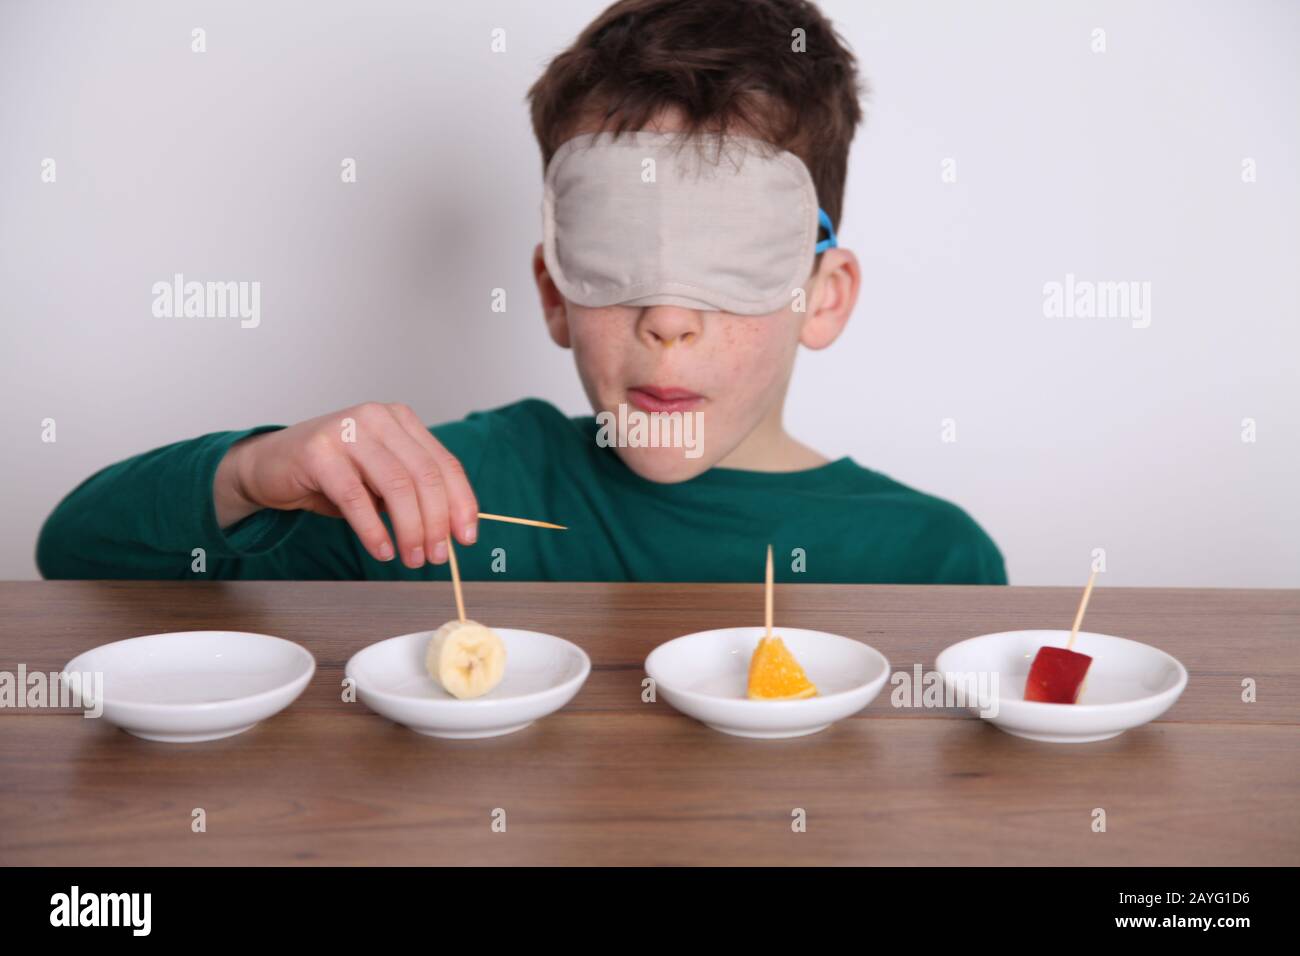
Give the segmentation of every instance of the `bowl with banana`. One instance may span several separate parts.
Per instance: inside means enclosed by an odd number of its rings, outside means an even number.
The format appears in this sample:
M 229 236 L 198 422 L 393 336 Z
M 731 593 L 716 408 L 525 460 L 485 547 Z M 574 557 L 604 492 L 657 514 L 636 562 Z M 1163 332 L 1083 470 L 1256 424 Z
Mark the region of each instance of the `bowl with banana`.
M 515 732 L 564 706 L 574 697 L 590 673 L 590 659 L 582 649 L 565 639 L 539 632 L 504 628 L 492 629 L 472 620 L 453 620 L 433 631 L 423 631 L 384 640 L 364 648 L 347 662 L 345 673 L 352 680 L 361 700 L 375 712 L 424 735 L 457 739 L 492 737 Z

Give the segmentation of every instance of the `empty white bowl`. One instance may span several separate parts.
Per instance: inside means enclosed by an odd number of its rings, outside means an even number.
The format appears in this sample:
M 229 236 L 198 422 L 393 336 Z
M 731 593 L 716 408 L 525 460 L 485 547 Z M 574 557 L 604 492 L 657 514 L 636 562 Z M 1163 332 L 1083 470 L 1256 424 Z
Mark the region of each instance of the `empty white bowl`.
M 576 694 L 590 673 L 591 663 L 586 653 L 575 644 L 550 634 L 504 628 L 493 628 L 506 645 L 507 660 L 504 678 L 493 690 L 480 697 L 461 700 L 450 695 L 426 673 L 426 651 L 435 631 L 422 631 L 381 641 L 362 649 L 348 661 L 344 674 L 353 680 L 361 700 L 374 711 L 423 735 L 457 739 L 493 737 L 515 732 L 566 705 Z
M 655 690 L 674 708 L 725 734 L 768 739 L 795 737 L 815 733 L 862 709 L 877 695 L 889 675 L 889 663 L 879 651 L 861 642 L 826 632 L 789 628 L 774 628 L 819 690 L 817 697 L 785 701 L 750 700 L 746 695 L 748 671 L 752 654 L 765 631 L 763 627 L 738 627 L 693 633 L 671 640 L 655 648 L 644 662 L 647 675 L 655 682 Z
M 1033 740 L 1060 743 L 1082 743 L 1107 739 L 1153 720 L 1173 705 L 1187 684 L 1187 671 L 1176 658 L 1152 646 L 1115 636 L 1080 632 L 1072 649 L 1093 658 L 1079 700 L 1076 704 L 1057 704 L 1024 700 L 1025 683 L 1034 657 L 1042 646 L 1066 647 L 1069 630 L 1022 630 L 983 635 L 954 644 L 940 653 L 935 664 L 951 690 L 963 679 L 972 687 L 970 675 L 998 675 L 997 714 L 983 717 L 1005 732 Z M 968 706 L 972 713 L 980 714 L 978 706 Z
M 276 637 L 254 633 L 219 631 L 189 631 L 137 637 L 102 645 L 80 655 L 66 665 L 64 672 L 102 673 L 103 718 L 136 736 L 162 742 L 193 742 L 215 740 L 239 734 L 289 705 L 305 688 L 316 668 L 313 656 L 301 645 Z M 87 689 L 86 709 L 96 708 L 93 690 Z

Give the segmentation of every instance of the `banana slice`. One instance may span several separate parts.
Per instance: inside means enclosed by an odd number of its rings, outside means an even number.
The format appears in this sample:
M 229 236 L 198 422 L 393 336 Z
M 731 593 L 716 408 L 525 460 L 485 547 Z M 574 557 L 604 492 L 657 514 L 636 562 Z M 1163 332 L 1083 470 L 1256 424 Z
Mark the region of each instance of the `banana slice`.
M 466 699 L 481 696 L 492 690 L 504 676 L 506 661 L 506 648 L 500 637 L 489 628 L 476 622 L 453 620 L 441 626 L 431 639 L 426 656 L 426 668 L 431 678 L 438 682 L 448 693 L 459 699 Z

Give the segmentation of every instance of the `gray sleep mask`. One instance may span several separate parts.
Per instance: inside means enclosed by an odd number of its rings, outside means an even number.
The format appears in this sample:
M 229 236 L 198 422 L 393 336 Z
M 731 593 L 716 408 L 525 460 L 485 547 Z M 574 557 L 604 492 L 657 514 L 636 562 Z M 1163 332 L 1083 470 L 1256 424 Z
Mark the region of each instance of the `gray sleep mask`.
M 811 276 L 815 255 L 836 244 L 829 217 L 819 209 L 814 185 L 806 166 L 797 156 L 752 138 L 711 134 L 683 135 L 640 131 L 616 137 L 608 132 L 578 136 L 563 143 L 546 169 L 543 205 L 543 250 L 546 267 L 560 292 L 570 301 L 586 307 L 672 305 L 750 315 L 773 313 L 789 306 Z M 830 237 L 818 242 L 819 225 Z

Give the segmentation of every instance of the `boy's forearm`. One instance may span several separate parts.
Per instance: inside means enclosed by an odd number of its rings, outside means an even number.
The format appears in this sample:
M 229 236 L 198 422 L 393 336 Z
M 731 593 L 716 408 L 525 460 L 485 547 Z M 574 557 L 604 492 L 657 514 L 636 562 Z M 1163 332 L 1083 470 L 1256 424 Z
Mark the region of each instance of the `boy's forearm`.
M 218 526 L 224 530 L 262 509 L 258 506 L 244 495 L 240 481 L 239 465 L 241 453 L 251 439 L 243 439 L 230 447 L 218 466 L 212 488 L 213 503 Z
M 167 579 L 228 576 L 238 571 L 237 562 L 221 560 L 245 556 L 229 541 L 216 514 L 215 475 L 230 446 L 250 432 L 211 434 L 157 449 L 109 466 L 85 481 L 59 504 L 42 528 L 37 545 L 37 563 L 42 575 L 48 578 Z M 233 524 L 252 514 L 255 509 L 239 514 L 248 504 L 241 501 L 236 488 L 223 489 L 224 515 Z M 269 548 L 287 531 L 287 522 L 261 543 Z

